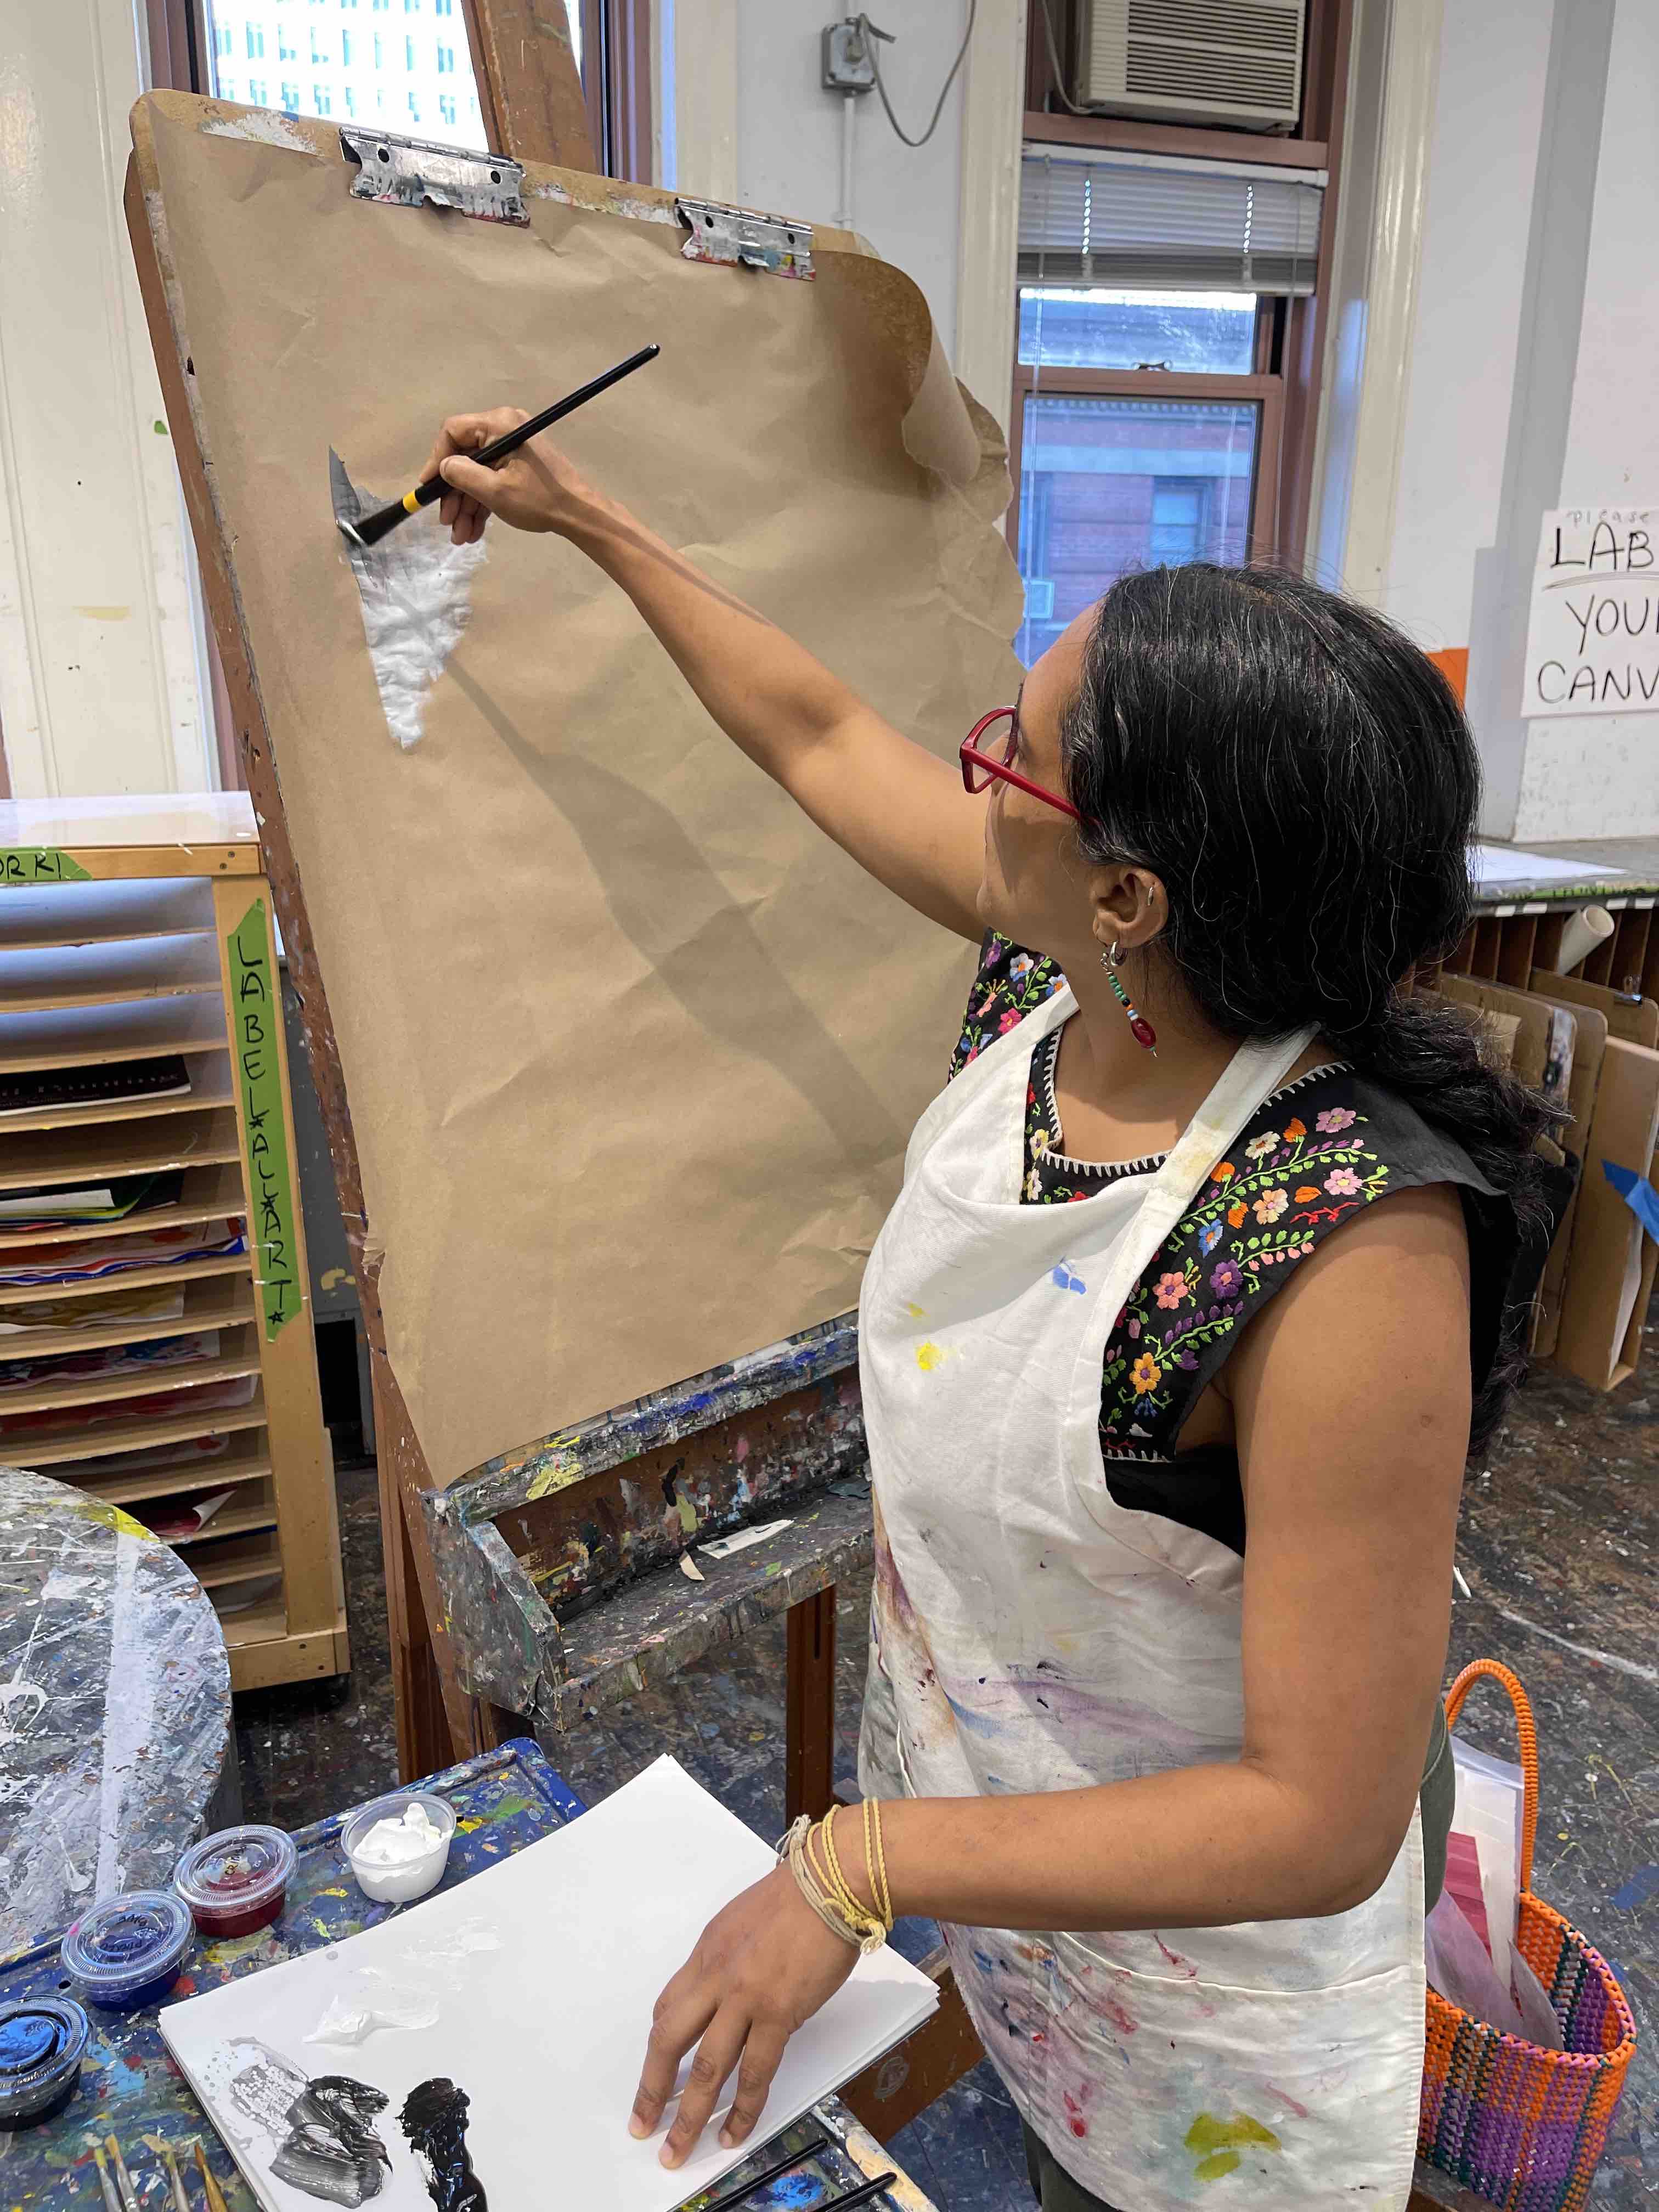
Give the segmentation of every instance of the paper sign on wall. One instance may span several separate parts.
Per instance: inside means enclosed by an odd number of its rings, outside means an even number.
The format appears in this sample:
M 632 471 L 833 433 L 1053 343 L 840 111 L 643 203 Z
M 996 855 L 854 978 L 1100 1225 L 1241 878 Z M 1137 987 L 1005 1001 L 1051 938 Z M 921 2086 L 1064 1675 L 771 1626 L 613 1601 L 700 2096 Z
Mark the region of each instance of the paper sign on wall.
M 1524 717 L 1659 710 L 1659 502 L 1550 510 L 1544 515 L 1532 592 L 1522 713 Z

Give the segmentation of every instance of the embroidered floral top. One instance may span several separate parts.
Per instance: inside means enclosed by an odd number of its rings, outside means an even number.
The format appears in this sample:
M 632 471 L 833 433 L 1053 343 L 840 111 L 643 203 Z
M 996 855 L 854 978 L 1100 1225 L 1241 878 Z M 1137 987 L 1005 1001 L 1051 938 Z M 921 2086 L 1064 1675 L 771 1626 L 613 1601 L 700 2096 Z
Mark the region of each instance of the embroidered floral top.
M 1164 1514 L 1244 1551 L 1243 1502 L 1237 1456 L 1231 1445 L 1176 1451 L 1180 1431 L 1198 1399 L 1236 1347 L 1241 1331 L 1340 1224 L 1394 1190 L 1449 1181 L 1460 1188 L 1469 1217 L 1473 1282 L 1472 1348 L 1478 1381 L 1493 1353 L 1510 1255 L 1484 1205 L 1497 1195 L 1459 1147 L 1389 1093 L 1340 1061 L 1316 1068 L 1266 1101 L 1239 1135 L 1137 1284 L 1106 1343 L 1099 1431 L 1108 1489 L 1121 1505 Z M 1024 1202 L 1056 1205 L 1089 1197 L 1119 1178 L 1155 1173 L 1163 1155 L 1107 1164 L 1075 1160 L 1065 1154 L 1054 1082 L 1060 1033 L 1054 1030 L 1033 1049 L 1024 1125 Z M 951 1076 L 1048 999 L 1065 981 L 1054 963 L 993 934 L 986 940 Z

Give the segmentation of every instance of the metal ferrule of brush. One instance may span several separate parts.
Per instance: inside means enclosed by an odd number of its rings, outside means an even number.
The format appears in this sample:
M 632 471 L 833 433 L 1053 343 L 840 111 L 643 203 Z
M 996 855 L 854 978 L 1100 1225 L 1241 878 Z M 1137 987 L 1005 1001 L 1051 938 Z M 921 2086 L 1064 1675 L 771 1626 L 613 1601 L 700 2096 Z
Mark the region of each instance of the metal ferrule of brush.
M 350 523 L 341 518 L 339 526 L 343 533 L 360 547 L 368 548 L 376 544 L 413 514 L 442 495 L 447 488 L 441 479 L 434 477 L 404 497 Z

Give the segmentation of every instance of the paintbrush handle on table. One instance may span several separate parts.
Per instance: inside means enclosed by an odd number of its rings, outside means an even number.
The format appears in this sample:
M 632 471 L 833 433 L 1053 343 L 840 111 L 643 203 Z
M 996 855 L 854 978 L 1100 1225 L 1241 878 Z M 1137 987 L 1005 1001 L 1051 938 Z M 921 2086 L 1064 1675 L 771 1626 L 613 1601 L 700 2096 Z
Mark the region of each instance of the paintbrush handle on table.
M 199 2138 L 195 2146 L 195 2160 L 202 2180 L 207 2212 L 228 2212 L 226 2201 L 207 2164 Z
M 537 435 L 659 356 L 660 348 L 653 343 L 468 457 L 482 466 L 495 467 Z M 441 475 L 434 475 L 404 496 L 354 523 L 340 519 L 339 530 L 352 542 L 364 549 L 375 544 L 409 516 L 441 499 L 449 489 Z
M 733 2212 L 759 2190 L 787 2172 L 829 2147 L 829 2137 L 820 2134 L 741 2185 L 712 2201 L 702 2209 L 702 2212 Z

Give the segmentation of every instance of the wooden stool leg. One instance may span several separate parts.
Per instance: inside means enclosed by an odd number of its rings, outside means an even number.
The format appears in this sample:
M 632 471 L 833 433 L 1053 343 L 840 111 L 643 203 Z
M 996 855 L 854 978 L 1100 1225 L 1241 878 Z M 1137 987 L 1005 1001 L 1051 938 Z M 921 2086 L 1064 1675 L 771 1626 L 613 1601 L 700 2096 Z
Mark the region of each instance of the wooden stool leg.
M 786 1759 L 786 1822 L 792 1823 L 802 1812 L 820 1818 L 834 1802 L 836 1659 L 836 1589 L 832 1586 L 792 1607 L 787 1616 Z

